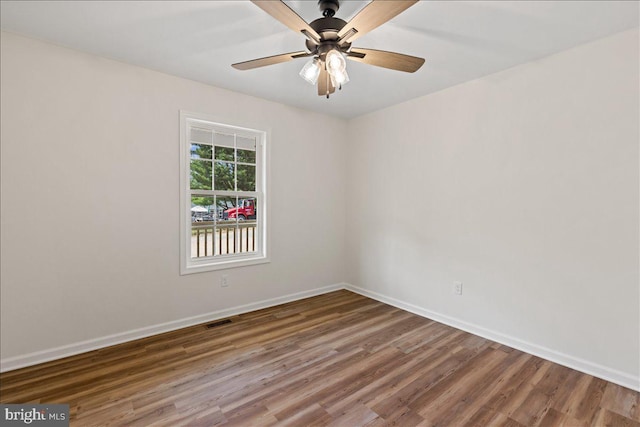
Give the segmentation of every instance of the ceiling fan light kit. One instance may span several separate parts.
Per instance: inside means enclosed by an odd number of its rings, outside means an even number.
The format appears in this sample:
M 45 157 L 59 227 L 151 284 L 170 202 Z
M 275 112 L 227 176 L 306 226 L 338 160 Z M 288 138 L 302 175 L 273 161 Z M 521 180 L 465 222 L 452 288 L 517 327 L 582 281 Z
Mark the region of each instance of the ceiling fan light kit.
M 327 70 L 330 73 L 341 71 L 346 71 L 346 61 L 343 55 L 338 49 L 334 48 L 329 51 L 326 55 L 325 59 Z
M 316 85 L 320 73 L 321 65 L 319 58 L 313 58 L 306 63 L 301 70 L 299 74 L 302 78 L 311 84 Z
M 325 61 L 327 72 L 331 79 L 333 86 L 341 89 L 342 85 L 347 83 L 349 79 L 346 69 L 346 61 L 344 56 L 337 48 L 332 49 L 326 54 Z
M 346 59 L 395 70 L 413 73 L 423 65 L 425 59 L 398 53 L 362 48 L 352 48 L 352 41 L 388 21 L 417 2 L 418 0 L 401 1 L 373 0 L 362 9 L 351 21 L 347 22 L 334 16 L 339 9 L 339 0 L 319 0 L 318 4 L 322 13 L 323 17 L 307 23 L 281 0 L 252 0 L 252 2 L 276 19 L 291 29 L 302 34 L 306 37 L 305 51 L 287 53 L 233 64 L 234 69 L 247 70 L 284 62 L 303 57 L 312 57 L 303 67 L 299 75 L 309 83 L 318 87 L 318 95 L 327 97 L 350 80 L 346 68 Z

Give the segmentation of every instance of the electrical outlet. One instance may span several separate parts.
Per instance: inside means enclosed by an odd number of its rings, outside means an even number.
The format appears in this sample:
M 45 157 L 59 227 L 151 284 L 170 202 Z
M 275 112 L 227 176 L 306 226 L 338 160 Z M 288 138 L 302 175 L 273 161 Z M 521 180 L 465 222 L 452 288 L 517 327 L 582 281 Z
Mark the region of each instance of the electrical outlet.
M 454 281 L 453 292 L 457 295 L 462 295 L 463 287 L 463 285 L 461 281 Z
M 222 275 L 220 279 L 220 286 L 223 287 L 228 287 L 229 285 L 229 279 L 228 275 Z

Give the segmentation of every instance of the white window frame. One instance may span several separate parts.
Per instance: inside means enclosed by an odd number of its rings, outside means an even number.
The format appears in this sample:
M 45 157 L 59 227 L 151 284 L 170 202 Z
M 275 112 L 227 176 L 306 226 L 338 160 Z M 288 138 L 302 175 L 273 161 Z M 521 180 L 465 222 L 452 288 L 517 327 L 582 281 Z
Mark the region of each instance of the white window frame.
M 268 209 L 269 205 L 268 200 L 268 132 L 255 129 L 222 123 L 214 118 L 201 114 L 184 111 L 180 111 L 180 275 L 269 263 L 268 250 Z M 191 144 L 189 135 L 192 124 L 223 133 L 231 133 L 241 136 L 247 136 L 256 137 L 256 189 L 255 193 L 257 197 L 256 208 L 258 213 L 257 218 L 256 251 L 251 253 L 244 253 L 196 258 L 191 258 L 191 199 L 190 176 Z M 201 194 L 206 193 L 214 194 L 215 190 L 194 190 L 193 192 Z M 238 191 L 232 193 L 242 196 L 242 192 Z

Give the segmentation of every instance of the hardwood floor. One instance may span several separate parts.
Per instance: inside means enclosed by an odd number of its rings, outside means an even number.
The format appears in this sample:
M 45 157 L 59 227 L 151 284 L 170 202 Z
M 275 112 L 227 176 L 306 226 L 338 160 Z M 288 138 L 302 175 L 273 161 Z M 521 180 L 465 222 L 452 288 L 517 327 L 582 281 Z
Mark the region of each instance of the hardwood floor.
M 640 426 L 640 393 L 636 392 L 346 291 L 340 291 L 230 318 L 232 322 L 208 329 L 204 324 L 0 375 L 0 401 L 4 403 L 69 403 L 72 426 L 143 426 L 288 425 L 385 426 Z

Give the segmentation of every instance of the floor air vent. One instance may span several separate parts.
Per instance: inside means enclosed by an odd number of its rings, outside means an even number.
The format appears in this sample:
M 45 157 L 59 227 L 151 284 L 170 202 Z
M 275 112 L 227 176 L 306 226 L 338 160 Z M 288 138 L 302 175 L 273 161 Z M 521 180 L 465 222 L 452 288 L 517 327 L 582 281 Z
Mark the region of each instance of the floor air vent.
M 222 320 L 205 325 L 206 328 L 209 329 L 221 326 L 232 322 L 231 321 L 230 319 L 224 319 L 226 320 Z

